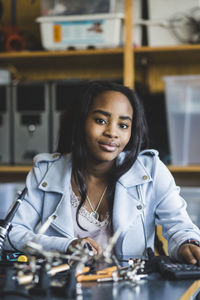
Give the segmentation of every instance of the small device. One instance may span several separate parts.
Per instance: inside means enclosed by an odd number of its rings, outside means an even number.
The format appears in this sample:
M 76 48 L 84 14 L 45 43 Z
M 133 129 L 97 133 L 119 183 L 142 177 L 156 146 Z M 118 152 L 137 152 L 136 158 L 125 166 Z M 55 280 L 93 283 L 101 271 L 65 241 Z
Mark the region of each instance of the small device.
M 167 279 L 177 280 L 184 279 L 200 279 L 200 266 L 195 265 L 176 262 L 174 262 L 167 256 L 155 256 L 151 248 L 148 248 L 147 251 L 149 259 L 147 263 L 148 267 L 148 270 L 150 270 L 150 272 L 157 272 L 161 274 L 161 276 Z
M 22 252 L 4 251 L 0 257 L 0 262 L 28 262 L 28 257 L 23 253 Z
M 159 264 L 160 273 L 161 273 L 163 277 L 170 279 L 178 280 L 183 279 L 200 279 L 200 266 L 195 265 L 178 263 L 168 262 L 161 258 Z

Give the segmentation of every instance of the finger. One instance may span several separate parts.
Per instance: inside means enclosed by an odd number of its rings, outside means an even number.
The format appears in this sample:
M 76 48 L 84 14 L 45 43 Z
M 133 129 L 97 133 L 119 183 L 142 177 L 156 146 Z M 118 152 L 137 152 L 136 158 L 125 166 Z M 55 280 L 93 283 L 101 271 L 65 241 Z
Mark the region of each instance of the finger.
M 195 245 L 190 245 L 190 251 L 191 251 L 193 256 L 194 256 L 197 261 L 198 265 L 200 265 L 200 247 Z
M 95 256 L 97 254 L 102 254 L 102 252 L 103 252 L 101 247 L 96 241 L 89 237 L 87 238 L 87 242 L 89 242 L 89 243 L 95 251 L 94 252 Z
M 75 239 L 77 240 L 72 241 L 69 245 L 67 249 L 67 252 L 65 253 L 70 254 L 74 251 L 72 250 L 75 246 L 76 248 L 76 246 L 79 242 L 79 239 Z
M 182 259 L 186 262 L 190 264 L 196 264 L 197 262 L 197 260 L 193 253 L 193 251 L 191 249 L 194 247 L 192 246 L 197 247 L 197 246 L 187 244 L 180 246 L 179 254 Z

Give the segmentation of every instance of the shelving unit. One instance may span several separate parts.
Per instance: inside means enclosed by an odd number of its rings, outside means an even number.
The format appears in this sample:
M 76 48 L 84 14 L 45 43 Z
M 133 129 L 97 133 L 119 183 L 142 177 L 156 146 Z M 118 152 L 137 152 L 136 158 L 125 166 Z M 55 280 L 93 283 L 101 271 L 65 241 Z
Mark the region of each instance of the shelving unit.
M 68 51 L 44 51 L 30 52 L 26 51 L 22 52 L 0 53 L 0 59 L 1 65 L 8 65 L 14 67 L 17 71 L 16 76 L 19 76 L 19 79 L 23 78 L 27 80 L 43 80 L 75 78 L 81 79 L 96 78 L 123 78 L 123 62 L 124 48 L 116 48 L 114 49 L 99 49 Z M 191 68 L 184 68 L 184 73 L 189 72 L 194 73 L 192 66 L 193 62 L 197 66 L 200 74 L 200 65 L 198 66 L 197 62 L 200 58 L 200 45 L 180 45 L 182 46 L 164 47 L 139 47 L 131 50 L 135 57 L 135 75 L 137 80 L 142 80 L 141 73 L 145 70 L 149 76 L 147 77 L 150 81 L 149 86 L 155 91 L 154 86 L 151 87 L 152 79 L 150 70 L 153 64 L 157 63 L 157 76 L 160 78 L 157 81 L 156 91 L 163 90 L 163 84 L 161 81 L 161 75 L 163 71 L 163 64 L 168 62 L 168 67 L 173 66 L 174 68 L 187 57 L 193 57 L 190 61 Z M 170 171 L 177 177 L 182 179 L 188 177 L 196 182 L 200 175 L 200 166 L 189 166 L 185 167 L 169 166 Z M 0 166 L 0 177 L 13 177 L 24 176 L 31 167 L 19 166 Z M 175 73 L 181 73 L 182 69 L 178 68 Z M 73 68 L 75 64 L 77 67 Z
M 31 166 L 17 166 L 5 165 L 1 165 L 0 168 L 0 182 L 12 182 L 21 181 L 25 181 L 25 179 L 27 175 L 31 168 Z
M 28 51 L 7 53 L 0 53 L 0 66 L 10 68 L 15 75 L 17 80 L 42 80 L 77 79 L 123 79 L 125 85 L 133 87 L 135 81 L 142 82 L 148 86 L 151 92 L 158 92 L 163 91 L 164 85 L 162 81 L 162 77 L 167 75 L 196 74 L 200 74 L 200 45 L 184 45 L 161 47 L 137 47 L 133 49 L 132 44 L 132 10 L 133 0 L 125 0 L 125 44 L 123 48 L 107 49 L 74 50 L 60 51 L 36 51 L 32 52 Z M 200 166 L 189 166 L 185 167 L 169 166 L 170 170 L 178 180 L 186 182 L 189 180 L 190 184 L 199 185 L 200 179 Z M 26 174 L 30 170 L 30 166 L 0 166 L 0 178 L 5 181 L 19 178 L 25 178 Z
M 135 49 L 135 61 L 136 79 L 145 81 L 145 83 L 149 88 L 150 91 L 155 93 L 158 92 L 162 92 L 164 89 L 164 83 L 162 79 L 163 76 L 172 75 L 181 75 L 200 74 L 200 64 L 198 63 L 200 60 L 200 45 L 175 45 L 177 46 L 155 47 L 139 47 Z
M 106 49 L 62 51 L 50 51 L 28 52 L 29 51 L 10 53 L 0 53 L 0 59 L 1 65 L 10 68 L 15 73 L 17 80 L 42 80 L 77 79 L 118 78 L 123 78 L 123 48 L 117 48 L 115 49 Z
M 0 65 L 10 68 L 14 73 L 16 70 L 16 77 L 20 80 L 45 80 L 68 79 L 96 79 L 107 78 L 114 79 L 119 78 L 124 79 L 124 83 L 129 86 L 133 86 L 134 78 L 139 82 L 143 82 L 145 73 L 146 83 L 152 92 L 161 92 L 164 88 L 162 77 L 167 75 L 196 74 L 200 74 L 200 64 L 196 63 L 200 60 L 200 45 L 177 45 L 179 46 L 157 47 L 143 47 L 131 48 L 131 56 L 128 48 L 128 59 L 125 54 L 125 48 L 105 49 L 76 50 L 64 51 L 39 51 L 31 52 L 27 51 L 10 53 L 0 53 Z M 125 69 L 125 63 L 129 66 Z M 134 57 L 134 59 L 129 59 L 129 57 Z M 131 73 L 131 69 L 136 71 Z
M 173 175 L 174 175 L 176 182 L 178 185 L 191 186 L 199 186 L 200 180 L 200 165 L 180 166 L 168 165 L 168 168 Z M 13 166 L 1 165 L 0 168 L 0 180 L 5 182 L 8 181 L 21 181 L 25 180 L 26 177 L 32 166 L 27 166 L 23 165 L 19 166 L 20 165 Z
M 200 165 L 194 165 L 182 166 L 168 165 L 169 170 L 173 173 L 186 173 L 184 172 L 192 173 L 196 173 L 200 172 Z

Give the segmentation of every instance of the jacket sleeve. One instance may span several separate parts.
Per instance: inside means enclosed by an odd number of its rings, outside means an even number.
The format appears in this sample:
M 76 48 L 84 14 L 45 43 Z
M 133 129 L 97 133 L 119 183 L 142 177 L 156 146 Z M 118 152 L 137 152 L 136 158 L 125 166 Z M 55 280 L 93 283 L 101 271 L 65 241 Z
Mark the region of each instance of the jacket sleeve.
M 185 240 L 190 239 L 195 239 L 200 241 L 200 231 L 198 227 L 194 224 L 192 222 L 186 211 L 186 203 L 184 199 L 179 195 L 180 188 L 176 186 L 174 179 L 167 167 L 162 163 L 158 157 L 155 157 L 155 165 L 153 177 L 154 177 L 153 184 L 155 185 L 154 190 L 155 194 L 154 196 L 156 208 L 155 207 L 156 219 L 157 224 L 162 225 L 163 235 L 168 241 L 168 248 L 169 254 L 173 259 L 178 259 L 178 251 L 179 247 Z
M 44 191 L 38 189 L 38 186 L 45 174 L 48 168 L 48 163 L 45 163 L 41 168 L 37 166 L 32 169 L 29 173 L 27 177 L 26 184 L 28 190 L 26 195 L 15 216 L 12 223 L 12 228 L 9 234 L 9 237 L 14 247 L 20 251 L 24 251 L 25 244 L 29 241 L 37 241 L 37 243 L 41 244 L 45 250 L 57 250 L 61 252 L 66 252 L 69 245 L 74 239 L 73 237 L 63 237 L 53 236 L 42 234 L 37 234 L 37 227 L 41 221 L 41 216 L 43 207 L 43 203 Z M 9 250 L 13 250 L 7 239 L 5 245 L 5 249 Z

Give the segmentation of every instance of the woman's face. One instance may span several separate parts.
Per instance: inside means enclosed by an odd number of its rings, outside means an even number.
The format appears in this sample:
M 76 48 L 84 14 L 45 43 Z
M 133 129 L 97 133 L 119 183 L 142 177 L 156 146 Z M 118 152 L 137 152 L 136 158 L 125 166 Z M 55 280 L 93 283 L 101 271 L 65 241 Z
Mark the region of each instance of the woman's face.
M 115 159 L 118 155 L 123 150 L 130 140 L 132 124 L 133 114 L 133 110 L 131 105 L 127 97 L 123 94 L 119 92 L 115 91 L 106 91 L 99 95 L 95 98 L 86 118 L 85 129 L 86 144 L 88 149 L 88 152 L 92 159 L 101 162 L 111 161 Z

